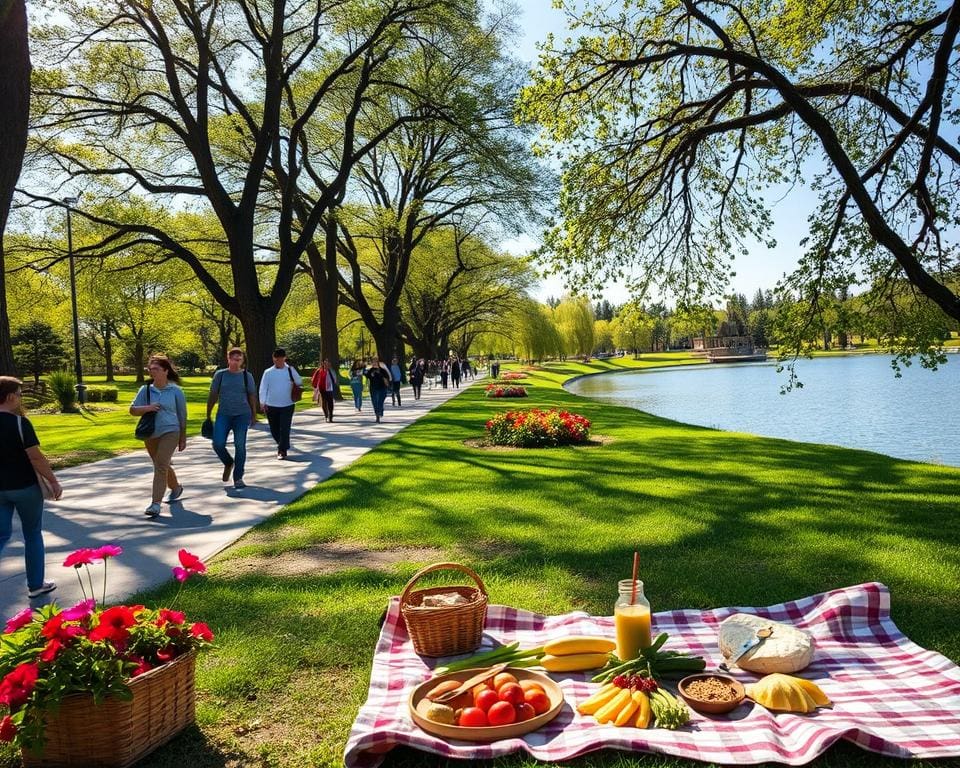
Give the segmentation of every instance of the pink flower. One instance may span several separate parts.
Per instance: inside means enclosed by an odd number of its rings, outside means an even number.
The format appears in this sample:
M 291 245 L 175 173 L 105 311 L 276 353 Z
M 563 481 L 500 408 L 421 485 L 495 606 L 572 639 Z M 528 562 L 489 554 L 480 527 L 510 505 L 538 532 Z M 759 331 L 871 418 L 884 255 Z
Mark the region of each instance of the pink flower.
M 63 621 L 84 621 L 92 615 L 93 610 L 96 606 L 96 601 L 92 598 L 80 602 L 68 609 L 63 611 L 59 615 Z
M 17 728 L 10 715 L 5 715 L 0 722 L 0 742 L 12 742 L 17 732 Z
M 64 567 L 71 567 L 78 568 L 82 566 L 91 564 L 95 558 L 94 550 L 87 548 L 81 548 L 68 555 L 63 564 Z
M 191 626 L 190 631 L 193 636 L 205 642 L 213 642 L 214 636 L 208 625 L 202 622 L 196 622 Z
M 93 550 L 92 555 L 93 559 L 101 559 L 106 560 L 107 558 L 119 556 L 123 551 L 122 546 L 111 544 L 107 544 Z
M 163 608 L 159 610 L 158 625 L 162 626 L 167 623 L 182 624 L 186 621 L 186 616 L 184 612 Z
M 181 564 L 186 570 L 197 573 L 203 573 L 206 571 L 206 567 L 199 557 L 190 553 L 184 549 L 179 549 L 178 556 Z
M 183 583 L 188 579 L 190 575 L 190 571 L 187 570 L 178 566 L 174 566 L 172 570 L 174 578 L 179 582 Z
M 28 607 L 24 609 L 9 619 L 7 622 L 4 634 L 10 634 L 16 631 L 30 623 L 32 619 L 32 609 Z

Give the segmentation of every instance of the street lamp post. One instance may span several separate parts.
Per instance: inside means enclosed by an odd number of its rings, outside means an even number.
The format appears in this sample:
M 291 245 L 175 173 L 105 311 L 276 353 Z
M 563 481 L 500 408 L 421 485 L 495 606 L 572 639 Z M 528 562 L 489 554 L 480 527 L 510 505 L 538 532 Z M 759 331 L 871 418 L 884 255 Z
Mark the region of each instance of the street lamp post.
M 79 319 L 78 314 L 75 269 L 72 241 L 72 231 L 71 206 L 76 205 L 78 201 L 78 197 L 66 197 L 62 202 L 66 204 L 67 222 L 67 238 L 71 298 L 74 348 L 74 363 L 76 380 L 77 402 L 82 405 L 85 401 L 85 387 L 83 383 L 80 350 Z

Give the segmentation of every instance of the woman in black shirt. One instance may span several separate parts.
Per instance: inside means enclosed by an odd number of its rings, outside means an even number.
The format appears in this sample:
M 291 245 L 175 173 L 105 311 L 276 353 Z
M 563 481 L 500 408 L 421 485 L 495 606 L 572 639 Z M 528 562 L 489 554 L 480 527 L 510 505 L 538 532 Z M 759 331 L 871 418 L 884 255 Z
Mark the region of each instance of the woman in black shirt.
M 39 449 L 39 443 L 32 425 L 26 417 L 20 416 L 21 382 L 14 377 L 0 376 L 0 553 L 10 537 L 14 510 L 19 515 L 24 539 L 28 594 L 31 599 L 57 589 L 54 582 L 44 580 L 44 561 L 45 557 L 42 529 L 43 495 L 37 477 L 38 473 L 49 483 L 56 498 L 60 498 L 62 489 L 46 459 Z
M 391 387 L 392 377 L 386 366 L 380 362 L 379 357 L 375 356 L 371 359 L 370 367 L 363 372 L 369 381 L 369 390 L 377 424 L 383 416 L 385 398 Z

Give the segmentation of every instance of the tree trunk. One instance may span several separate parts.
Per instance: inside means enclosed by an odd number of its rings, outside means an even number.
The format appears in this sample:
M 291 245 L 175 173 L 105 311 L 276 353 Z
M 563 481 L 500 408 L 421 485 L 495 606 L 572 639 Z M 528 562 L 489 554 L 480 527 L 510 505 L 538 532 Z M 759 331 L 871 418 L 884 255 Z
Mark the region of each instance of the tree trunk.
M 249 308 L 241 307 L 240 321 L 242 326 L 246 343 L 247 367 L 258 382 L 264 371 L 272 364 L 272 355 L 276 347 L 276 315 L 264 306 Z
M 133 354 L 136 379 L 138 385 L 143 384 L 145 380 L 145 374 L 144 370 L 145 366 L 144 351 L 143 342 L 141 337 L 137 337 L 134 346 Z
M 338 226 L 335 216 L 331 213 L 326 218 L 324 224 L 325 237 L 323 257 L 321 261 L 319 250 L 315 246 L 308 248 L 317 296 L 319 311 L 321 343 L 321 358 L 329 360 L 331 368 L 336 373 L 336 384 L 334 392 L 334 399 L 339 401 L 343 399 L 340 383 L 339 331 L 338 326 L 339 291 L 337 265 L 337 242 Z
M 398 355 L 400 320 L 400 309 L 396 304 L 384 306 L 382 321 L 377 329 L 371 329 L 375 339 L 378 355 L 382 361 L 389 364 L 392 358 Z
M 105 365 L 106 382 L 111 383 L 115 381 L 113 361 L 112 330 L 112 324 L 108 321 L 104 323 L 104 345 L 103 349 Z
M 0 112 L 0 374 L 15 375 L 15 370 L 5 288 L 5 264 L 3 239 L 15 187 L 20 175 L 27 139 L 30 93 L 30 77 L 31 69 L 25 0 L 0 0 Z

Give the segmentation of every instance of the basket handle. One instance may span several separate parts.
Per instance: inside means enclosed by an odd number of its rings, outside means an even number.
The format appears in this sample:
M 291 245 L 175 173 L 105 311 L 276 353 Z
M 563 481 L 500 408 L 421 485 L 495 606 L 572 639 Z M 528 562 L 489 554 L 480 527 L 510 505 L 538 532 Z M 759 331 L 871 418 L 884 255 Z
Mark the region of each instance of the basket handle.
M 488 596 L 485 586 L 477 573 L 468 567 L 461 564 L 449 562 L 442 562 L 433 564 L 420 569 L 409 581 L 400 597 L 400 605 L 405 604 L 408 595 L 418 580 L 428 574 L 435 571 L 449 569 L 461 571 L 467 575 L 475 581 L 481 593 L 486 597 Z

